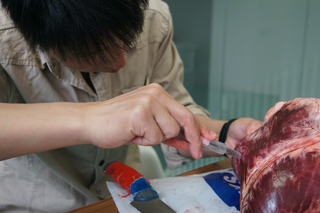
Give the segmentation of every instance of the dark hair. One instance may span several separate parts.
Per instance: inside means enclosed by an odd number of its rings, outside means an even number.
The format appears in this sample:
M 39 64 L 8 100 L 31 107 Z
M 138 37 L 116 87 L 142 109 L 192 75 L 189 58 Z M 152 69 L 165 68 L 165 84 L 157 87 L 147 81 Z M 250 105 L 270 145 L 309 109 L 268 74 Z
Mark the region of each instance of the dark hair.
M 98 54 L 101 59 L 105 59 L 105 52 L 112 56 L 112 50 L 119 50 L 123 51 L 122 45 L 119 45 L 119 41 L 125 46 L 131 48 L 135 46 L 137 36 L 142 32 L 144 20 L 144 12 L 148 5 L 148 0 L 0 0 L 0 4 L 8 13 L 17 27 L 28 43 L 32 50 L 39 49 L 46 52 L 50 50 L 57 54 L 64 60 L 70 58 L 92 60 L 94 54 Z

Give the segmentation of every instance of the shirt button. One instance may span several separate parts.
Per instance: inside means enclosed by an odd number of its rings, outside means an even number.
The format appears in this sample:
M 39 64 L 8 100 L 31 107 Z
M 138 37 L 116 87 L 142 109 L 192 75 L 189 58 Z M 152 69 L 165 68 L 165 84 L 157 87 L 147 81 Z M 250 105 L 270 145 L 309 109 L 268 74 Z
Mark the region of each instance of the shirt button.
M 99 166 L 105 165 L 104 164 L 104 162 L 106 161 L 102 160 L 99 162 Z
M 84 84 L 84 80 L 82 78 L 80 81 L 81 84 Z
M 100 195 L 102 194 L 102 191 L 98 188 L 96 188 L 96 193 Z

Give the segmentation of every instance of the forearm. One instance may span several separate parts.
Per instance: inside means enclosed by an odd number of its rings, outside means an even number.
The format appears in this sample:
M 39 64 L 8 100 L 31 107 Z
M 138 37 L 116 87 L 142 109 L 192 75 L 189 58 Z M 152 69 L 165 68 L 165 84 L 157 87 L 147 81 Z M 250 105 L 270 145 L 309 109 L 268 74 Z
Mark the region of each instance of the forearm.
M 2 160 L 22 155 L 34 153 L 85 143 L 84 139 L 80 133 L 83 132 L 83 124 L 81 111 L 78 107 L 82 105 L 78 103 L 53 103 L 31 104 L 8 104 L 0 103 L 0 160 Z
M 211 119 L 203 116 L 196 116 L 198 120 L 204 124 L 212 130 L 217 134 L 217 138 L 219 138 L 219 134 L 221 129 L 223 125 L 226 121 L 216 120 Z M 221 155 L 209 151 L 204 149 L 203 151 L 204 157 L 217 156 L 221 156 Z M 186 157 L 191 157 L 189 150 L 179 149 L 179 154 Z
M 217 135 L 217 138 L 219 138 L 219 135 L 222 127 L 227 121 L 218 120 L 214 120 L 203 116 L 196 116 L 198 120 L 204 124 L 209 128 L 214 131 Z
M 105 149 L 110 149 L 119 147 L 125 144 L 152 145 L 158 144 L 177 135 L 181 125 L 186 131 L 185 135 L 189 142 L 189 148 L 193 157 L 198 158 L 202 156 L 201 148 L 202 148 L 199 138 L 200 133 L 197 122 L 193 119 L 193 114 L 170 96 L 159 84 L 151 84 L 146 86 L 103 102 L 73 103 L 52 103 L 30 104 L 0 104 L 0 160 L 22 155 L 39 152 L 80 144 L 92 144 Z M 175 147 L 185 147 L 186 143 L 178 140 L 174 143 Z M 206 134 L 215 135 L 208 128 Z

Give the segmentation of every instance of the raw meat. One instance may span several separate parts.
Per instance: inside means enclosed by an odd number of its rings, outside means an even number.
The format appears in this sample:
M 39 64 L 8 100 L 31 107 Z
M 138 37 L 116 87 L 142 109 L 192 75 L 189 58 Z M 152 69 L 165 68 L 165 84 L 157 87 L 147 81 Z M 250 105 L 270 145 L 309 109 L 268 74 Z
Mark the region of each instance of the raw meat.
M 319 128 L 320 118 L 320 99 L 308 98 L 299 98 L 286 102 L 283 107 L 264 123 L 262 127 L 240 141 L 235 149 L 242 154 L 241 160 L 233 159 L 233 168 L 239 179 L 241 187 L 240 208 L 242 213 L 281 213 L 320 212 L 320 132 Z

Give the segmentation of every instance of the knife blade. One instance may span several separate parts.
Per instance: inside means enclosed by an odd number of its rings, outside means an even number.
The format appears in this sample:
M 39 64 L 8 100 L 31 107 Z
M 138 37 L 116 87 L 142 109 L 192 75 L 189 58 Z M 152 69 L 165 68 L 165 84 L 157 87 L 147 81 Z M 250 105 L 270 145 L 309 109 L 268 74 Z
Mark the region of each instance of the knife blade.
M 128 195 L 124 196 L 125 197 L 131 194 L 134 196 L 133 200 L 130 204 L 138 210 L 143 213 L 151 213 L 149 212 L 158 213 L 177 213 L 160 199 L 158 192 L 150 185 L 150 181 L 141 174 L 134 169 L 118 161 L 114 161 L 107 164 L 104 168 L 104 172 L 103 173 L 108 175 L 116 182 L 122 187 L 128 191 Z
M 207 144 L 203 144 L 203 148 L 212 152 L 213 152 L 224 155 L 224 154 L 229 155 L 235 158 L 240 159 L 241 157 L 240 153 L 234 150 L 227 147 L 226 144 L 216 140 L 212 141 L 209 141 L 204 138 L 200 137 L 204 140 L 202 141 L 207 141 Z M 180 131 L 178 135 L 175 138 L 188 142 L 185 137 L 183 127 L 180 127 Z

